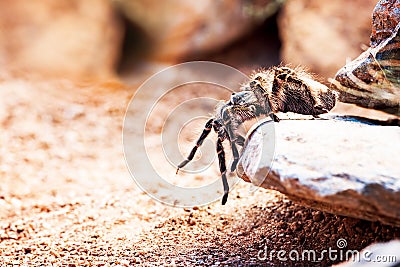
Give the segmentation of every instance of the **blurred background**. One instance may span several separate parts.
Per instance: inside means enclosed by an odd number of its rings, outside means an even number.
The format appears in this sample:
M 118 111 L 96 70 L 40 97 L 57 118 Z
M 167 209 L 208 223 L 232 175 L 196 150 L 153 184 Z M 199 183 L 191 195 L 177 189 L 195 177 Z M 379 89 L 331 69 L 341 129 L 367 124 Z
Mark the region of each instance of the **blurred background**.
M 354 59 L 368 45 L 371 28 L 371 16 L 376 0 L 358 0 L 354 1 L 334 0 L 206 0 L 201 1 L 171 0 L 166 1 L 150 0 L 91 0 L 27 1 L 19 0 L 12 1 L 0 0 L 0 71 L 17 75 L 38 75 L 44 78 L 51 77 L 58 77 L 76 80 L 103 80 L 113 77 L 121 77 L 126 81 L 139 77 L 159 65 L 167 65 L 192 60 L 210 60 L 225 63 L 248 73 L 255 69 L 278 64 L 282 62 L 297 65 L 303 65 L 324 79 L 334 76 L 337 70 L 344 65 L 347 59 Z

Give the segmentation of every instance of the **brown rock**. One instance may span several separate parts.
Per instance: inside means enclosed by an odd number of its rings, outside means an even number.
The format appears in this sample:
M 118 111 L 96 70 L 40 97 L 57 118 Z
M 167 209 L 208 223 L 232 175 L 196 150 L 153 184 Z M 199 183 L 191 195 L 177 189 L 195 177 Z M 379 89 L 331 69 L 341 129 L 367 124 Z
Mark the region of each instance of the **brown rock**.
M 21 0 L 9 1 L 1 0 L 0 5 L 0 70 L 7 71 L 37 73 L 47 76 L 60 76 L 70 78 L 89 78 L 95 76 L 111 75 L 119 56 L 119 51 L 122 38 L 122 29 L 109 1 L 105 0 L 90 0 L 86 1 L 72 0 L 63 0 L 53 1 L 49 0 L 39 1 L 25 1 Z
M 354 58 L 362 51 L 361 45 L 369 43 L 368 36 L 369 38 L 371 23 L 371 16 L 376 0 L 358 0 L 354 1 L 338 0 L 333 1 L 327 0 L 289 0 L 284 6 L 279 21 L 279 27 L 282 43 L 282 50 L 281 55 L 284 62 L 296 65 L 303 65 L 309 67 L 312 71 L 325 77 L 333 77 L 337 71 L 344 63 L 347 58 Z
M 372 22 L 371 45 L 372 47 L 376 47 L 380 43 L 391 36 L 393 33 L 393 31 L 400 22 L 400 5 L 399 1 L 395 0 L 384 0 L 379 2 L 376 6 L 373 12 Z
M 400 116 L 400 87 L 399 68 L 400 54 L 399 50 L 400 40 L 400 5 L 398 0 L 383 0 L 378 2 L 373 15 L 373 23 L 371 39 L 371 47 L 354 60 L 348 63 L 336 73 L 335 80 L 331 81 L 334 87 L 341 92 L 340 100 L 349 103 L 353 103 L 360 106 L 379 110 L 399 116 Z
M 160 1 L 158 0 L 118 0 L 116 1 L 131 20 L 142 29 L 150 40 L 151 46 L 151 58 L 158 60 L 175 62 L 188 55 L 194 55 L 218 49 L 238 38 L 243 35 L 265 18 L 269 16 L 275 12 L 282 1 L 276 0 L 248 0 L 244 1 L 240 0 L 224 0 L 220 1 L 208 0 L 197 1 L 175 0 Z

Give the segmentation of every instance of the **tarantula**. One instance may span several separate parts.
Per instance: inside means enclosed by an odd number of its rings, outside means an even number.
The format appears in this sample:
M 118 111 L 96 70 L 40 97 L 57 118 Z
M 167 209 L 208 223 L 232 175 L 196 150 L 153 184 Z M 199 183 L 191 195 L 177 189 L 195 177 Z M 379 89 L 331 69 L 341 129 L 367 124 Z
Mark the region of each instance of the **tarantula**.
M 226 175 L 227 169 L 226 170 L 225 154 L 222 141 L 229 140 L 233 157 L 233 161 L 229 171 L 233 172 L 235 170 L 239 159 L 238 145 L 243 147 L 245 138 L 238 133 L 238 129 L 241 124 L 246 121 L 263 115 L 270 116 L 273 121 L 279 122 L 279 118 L 274 114 L 278 112 L 293 112 L 308 115 L 316 116 L 327 112 L 333 108 L 336 102 L 337 96 L 336 92 L 330 90 L 324 85 L 314 80 L 312 76 L 300 68 L 293 69 L 280 66 L 261 71 L 252 75 L 249 81 L 242 86 L 240 92 L 233 93 L 229 101 L 222 101 L 217 105 L 214 117 L 208 120 L 201 135 L 186 160 L 180 163 L 177 168 L 177 172 L 192 160 L 197 150 L 201 145 L 212 129 L 217 133 L 218 137 L 216 147 L 219 163 L 219 168 L 222 178 L 224 193 L 222 200 L 222 206 L 226 203 L 228 198 L 229 188 Z

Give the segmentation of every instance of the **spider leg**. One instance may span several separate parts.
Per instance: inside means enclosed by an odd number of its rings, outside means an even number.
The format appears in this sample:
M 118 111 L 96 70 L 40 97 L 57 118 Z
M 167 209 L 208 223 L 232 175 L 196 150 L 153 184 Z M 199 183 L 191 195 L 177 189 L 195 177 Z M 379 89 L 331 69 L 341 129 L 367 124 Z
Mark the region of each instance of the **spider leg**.
M 236 144 L 237 135 L 235 130 L 233 130 L 237 128 L 236 124 L 237 125 L 235 117 L 237 115 L 233 109 L 234 108 L 230 107 L 224 110 L 222 115 L 224 122 L 226 130 L 227 130 L 228 138 L 230 140 L 232 153 L 233 157 L 233 162 L 231 166 L 231 171 L 232 173 L 235 169 L 239 159 L 239 154 L 237 149 Z
M 242 147 L 243 147 L 245 142 L 245 138 L 241 135 L 238 134 L 237 136 L 236 143 L 238 145 Z
M 224 191 L 224 194 L 222 200 L 222 205 L 225 205 L 227 201 L 229 192 L 229 186 L 227 181 L 226 172 L 225 154 L 222 142 L 224 140 L 223 137 L 219 136 L 217 142 L 216 150 L 217 150 L 218 157 L 219 163 L 219 167 L 221 174 Z
M 236 145 L 237 141 L 237 135 L 233 129 L 231 128 L 233 127 L 227 127 L 228 129 L 228 134 L 230 138 L 231 144 L 232 153 L 233 157 L 233 161 L 231 167 L 231 172 L 233 172 L 236 168 L 237 164 L 239 160 L 239 153 Z
M 279 122 L 280 121 L 279 117 L 274 114 L 275 113 L 270 113 L 270 115 L 269 115 L 274 122 Z
M 239 125 L 245 121 L 254 118 L 254 109 L 251 107 L 244 107 L 242 106 L 238 107 L 233 106 L 226 108 L 223 112 L 223 118 L 228 137 L 229 141 L 230 139 L 232 153 L 233 157 L 233 161 L 231 167 L 231 173 L 235 170 L 239 160 L 239 153 L 236 144 L 243 146 L 244 142 L 244 138 L 239 134 L 237 130 Z
M 202 144 L 203 142 L 211 131 L 214 118 L 213 118 L 209 120 L 208 120 L 204 127 L 204 129 L 201 135 L 197 141 L 195 146 L 192 149 L 188 157 L 184 161 L 179 164 L 177 168 L 176 173 L 177 174 L 180 168 L 182 168 L 186 165 L 193 159 L 195 154 L 197 150 Z

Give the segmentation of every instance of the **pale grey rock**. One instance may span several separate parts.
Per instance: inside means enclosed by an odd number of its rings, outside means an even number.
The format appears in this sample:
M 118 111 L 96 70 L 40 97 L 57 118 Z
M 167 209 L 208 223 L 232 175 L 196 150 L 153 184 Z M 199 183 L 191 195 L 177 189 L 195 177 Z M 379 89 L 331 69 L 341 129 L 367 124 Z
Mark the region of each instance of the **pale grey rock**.
M 361 121 L 354 118 L 334 116 L 324 116 L 330 119 L 310 119 L 297 116 L 274 124 L 270 121 L 259 122 L 248 138 L 238 168 L 238 174 L 245 180 L 261 187 L 275 189 L 287 195 L 295 201 L 310 207 L 328 212 L 400 226 L 400 127 L 394 126 L 383 126 L 373 125 L 371 121 Z

